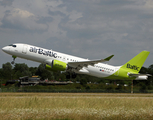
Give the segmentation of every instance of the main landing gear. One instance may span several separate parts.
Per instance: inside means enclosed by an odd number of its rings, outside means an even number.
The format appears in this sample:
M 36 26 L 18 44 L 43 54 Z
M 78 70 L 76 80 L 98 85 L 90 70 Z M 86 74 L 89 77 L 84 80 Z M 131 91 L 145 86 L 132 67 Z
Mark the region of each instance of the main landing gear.
M 13 55 L 13 57 L 12 55 L 13 61 L 10 63 L 13 64 L 15 63 L 16 56 Z
M 73 72 L 72 74 L 70 73 L 69 72 L 67 76 L 66 74 L 66 79 L 72 79 L 70 78 L 75 79 L 77 75 L 75 75 L 77 74 Z

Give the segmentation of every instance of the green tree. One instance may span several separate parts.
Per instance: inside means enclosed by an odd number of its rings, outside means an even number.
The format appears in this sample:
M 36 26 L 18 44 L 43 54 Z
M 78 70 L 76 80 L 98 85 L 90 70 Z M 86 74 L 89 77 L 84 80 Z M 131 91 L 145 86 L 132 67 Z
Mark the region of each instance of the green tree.
M 29 70 L 31 72 L 32 76 L 36 75 L 36 72 L 38 68 L 36 67 L 30 67 Z
M 153 65 L 150 65 L 148 69 L 148 74 L 152 75 L 152 76 L 149 76 L 148 81 L 150 86 L 153 86 L 153 70 Z
M 84 86 L 86 86 L 87 82 L 88 81 L 84 78 L 83 77 L 80 81 L 80 84 Z
M 144 67 L 142 67 L 139 73 L 146 74 L 148 71 L 148 69 Z
M 8 62 L 2 65 L 2 73 L 4 78 L 7 79 L 12 79 L 12 65 Z
M 39 75 L 41 78 L 43 80 L 48 78 L 50 81 L 53 77 L 54 79 L 53 72 L 45 69 L 43 64 L 40 64 L 36 72 L 36 75 Z
M 4 78 L 3 75 L 3 71 L 1 67 L 0 70 L 0 77 L 1 79 Z
M 31 76 L 31 71 L 30 73 L 29 68 L 25 63 L 19 64 L 16 63 L 14 69 L 13 68 L 14 72 L 14 78 L 17 79 L 20 77 L 25 76 Z
M 62 72 L 59 76 L 59 80 L 61 81 L 65 81 L 66 79 L 66 75 L 63 73 Z
M 153 65 L 150 65 L 148 69 L 148 73 L 152 75 L 153 75 Z
M 54 76 L 55 80 L 59 81 L 60 79 L 61 72 L 59 71 L 57 72 L 55 72 L 53 73 L 55 77 Z
M 145 92 L 147 89 L 147 85 L 146 87 L 145 83 L 140 82 L 142 83 L 139 84 L 140 88 L 139 90 L 142 92 Z

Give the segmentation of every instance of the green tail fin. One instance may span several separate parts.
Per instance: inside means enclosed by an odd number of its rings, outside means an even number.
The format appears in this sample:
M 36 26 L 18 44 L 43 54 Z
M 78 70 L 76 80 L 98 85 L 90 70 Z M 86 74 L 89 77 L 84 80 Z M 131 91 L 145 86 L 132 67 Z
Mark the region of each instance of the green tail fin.
M 127 71 L 130 71 L 134 73 L 138 73 L 139 72 L 141 68 L 148 56 L 150 52 L 148 51 L 143 51 L 140 53 L 125 64 L 120 68 L 127 69 L 129 70 Z

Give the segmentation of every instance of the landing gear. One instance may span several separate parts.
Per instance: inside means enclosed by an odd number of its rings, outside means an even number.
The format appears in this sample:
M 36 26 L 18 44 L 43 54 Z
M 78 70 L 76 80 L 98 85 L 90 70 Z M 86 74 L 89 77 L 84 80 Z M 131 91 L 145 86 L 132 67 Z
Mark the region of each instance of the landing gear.
M 70 74 L 68 75 L 66 75 L 66 79 L 70 79 Z
M 77 73 L 72 73 L 72 79 L 75 79 L 77 75 L 75 74 Z
M 69 72 L 67 76 L 66 74 L 66 79 L 72 79 L 70 78 L 75 79 L 77 75 L 75 75 L 77 74 L 73 72 L 72 74 L 70 73 Z
M 13 64 L 15 63 L 16 56 L 13 55 L 13 57 L 12 55 L 13 61 L 10 63 Z

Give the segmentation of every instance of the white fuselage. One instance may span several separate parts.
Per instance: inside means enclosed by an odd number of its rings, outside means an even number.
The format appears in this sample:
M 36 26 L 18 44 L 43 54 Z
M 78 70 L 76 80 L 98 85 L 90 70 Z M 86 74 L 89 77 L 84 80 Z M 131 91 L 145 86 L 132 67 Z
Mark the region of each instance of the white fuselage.
M 42 63 L 46 63 L 47 60 L 58 60 L 66 63 L 71 62 L 90 61 L 87 59 L 85 59 L 62 53 L 47 49 L 26 44 L 21 44 L 17 43 L 19 44 L 14 44 L 17 46 L 7 46 L 1 49 L 5 52 L 11 55 L 21 58 L 37 62 Z M 93 66 L 89 65 L 88 67 L 83 67 L 81 70 L 77 71 L 74 70 L 74 72 L 81 74 L 86 74 L 98 77 L 107 77 L 115 73 L 120 67 L 117 67 L 101 63 L 98 63 Z

